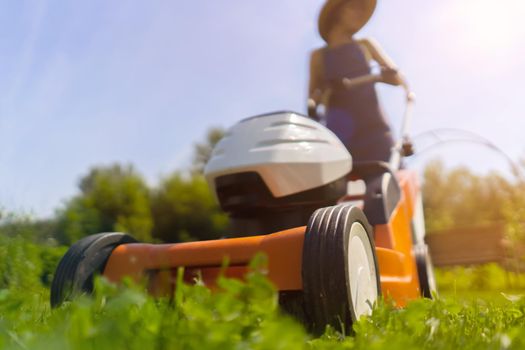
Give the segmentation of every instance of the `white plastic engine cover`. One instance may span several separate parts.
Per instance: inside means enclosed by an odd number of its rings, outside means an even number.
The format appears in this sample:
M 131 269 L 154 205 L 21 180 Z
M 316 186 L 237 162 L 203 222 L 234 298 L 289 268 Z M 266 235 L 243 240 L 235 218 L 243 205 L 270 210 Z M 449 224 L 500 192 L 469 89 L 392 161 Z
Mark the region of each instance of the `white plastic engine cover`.
M 219 176 L 244 172 L 257 172 L 262 178 L 275 198 L 291 195 L 325 185 L 346 175 L 351 171 L 352 163 L 351 155 L 335 134 L 322 125 L 306 117 L 290 112 L 277 112 L 277 113 L 258 116 L 246 119 L 238 123 L 228 130 L 224 137 L 216 146 L 209 161 L 204 170 L 206 178 L 211 188 L 215 191 L 215 179 Z

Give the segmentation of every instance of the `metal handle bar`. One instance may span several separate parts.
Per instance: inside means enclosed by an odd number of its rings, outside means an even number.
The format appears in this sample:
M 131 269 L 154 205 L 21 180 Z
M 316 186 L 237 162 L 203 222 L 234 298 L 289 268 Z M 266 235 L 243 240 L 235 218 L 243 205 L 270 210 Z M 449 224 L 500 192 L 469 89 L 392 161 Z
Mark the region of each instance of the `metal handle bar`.
M 391 157 L 389 162 L 391 169 L 399 169 L 401 165 L 401 159 L 403 156 L 403 144 L 409 140 L 409 130 L 413 112 L 416 96 L 414 92 L 412 92 L 407 82 L 403 79 L 402 87 L 405 91 L 406 96 L 406 100 L 405 109 L 401 126 L 400 135 L 399 139 L 396 141 L 392 150 Z

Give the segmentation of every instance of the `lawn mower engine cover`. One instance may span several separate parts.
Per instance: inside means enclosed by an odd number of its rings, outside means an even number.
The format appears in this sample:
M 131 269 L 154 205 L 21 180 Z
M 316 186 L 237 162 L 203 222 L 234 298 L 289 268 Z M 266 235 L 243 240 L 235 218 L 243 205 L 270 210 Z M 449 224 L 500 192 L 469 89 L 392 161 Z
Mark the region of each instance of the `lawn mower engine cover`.
M 222 140 L 218 142 L 204 171 L 207 181 L 217 197 L 222 208 L 228 212 L 241 212 L 256 209 L 280 208 L 301 205 L 311 205 L 324 202 L 333 202 L 346 193 L 346 177 L 352 169 L 352 157 L 346 148 L 334 133 L 321 124 L 311 119 L 293 112 L 277 112 L 244 119 L 229 129 Z

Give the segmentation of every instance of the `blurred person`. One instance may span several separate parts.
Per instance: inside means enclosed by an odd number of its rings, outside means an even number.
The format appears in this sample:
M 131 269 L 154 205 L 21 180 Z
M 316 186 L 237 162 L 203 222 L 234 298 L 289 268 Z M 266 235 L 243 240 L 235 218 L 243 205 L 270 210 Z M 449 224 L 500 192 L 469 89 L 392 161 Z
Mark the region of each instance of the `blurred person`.
M 308 110 L 311 117 L 317 119 L 317 105 L 324 105 L 326 126 L 336 134 L 350 151 L 355 161 L 364 161 L 375 160 L 388 161 L 394 144 L 391 131 L 380 106 L 374 83 L 370 82 L 351 87 L 344 86 L 343 80 L 369 75 L 372 73 L 371 61 L 375 61 L 381 68 L 383 82 L 393 85 L 401 85 L 403 80 L 396 66 L 373 39 L 357 39 L 353 36 L 369 21 L 376 7 L 377 0 L 328 0 L 322 8 L 319 16 L 318 27 L 320 35 L 327 45 L 312 52 L 310 62 L 310 72 Z

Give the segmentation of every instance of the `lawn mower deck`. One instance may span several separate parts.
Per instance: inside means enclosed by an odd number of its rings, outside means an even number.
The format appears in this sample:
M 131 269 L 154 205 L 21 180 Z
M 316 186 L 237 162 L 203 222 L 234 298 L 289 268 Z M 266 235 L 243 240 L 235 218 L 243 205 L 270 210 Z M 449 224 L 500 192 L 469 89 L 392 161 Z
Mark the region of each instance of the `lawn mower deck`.
M 204 284 L 213 288 L 217 277 L 221 274 L 226 277 L 242 278 L 248 270 L 248 265 L 257 253 L 263 253 L 268 257 L 267 275 L 279 291 L 301 291 L 303 287 L 302 275 L 304 238 L 307 228 L 303 226 L 265 235 L 195 242 L 168 244 L 156 244 L 134 243 L 120 245 L 114 249 L 104 269 L 104 275 L 109 281 L 118 282 L 125 277 L 130 277 L 139 282 L 146 278 L 151 293 L 158 295 L 173 293 L 178 267 L 184 267 L 184 280 L 190 284 L 196 278 L 200 278 Z M 405 306 L 408 301 L 422 296 L 413 249 L 414 244 L 410 227 L 416 201 L 417 186 L 415 173 L 404 170 L 397 173 L 397 177 L 403 192 L 402 196 L 392 214 L 389 223 L 374 226 L 375 250 L 379 267 L 382 293 L 384 297 L 392 300 L 400 307 Z

